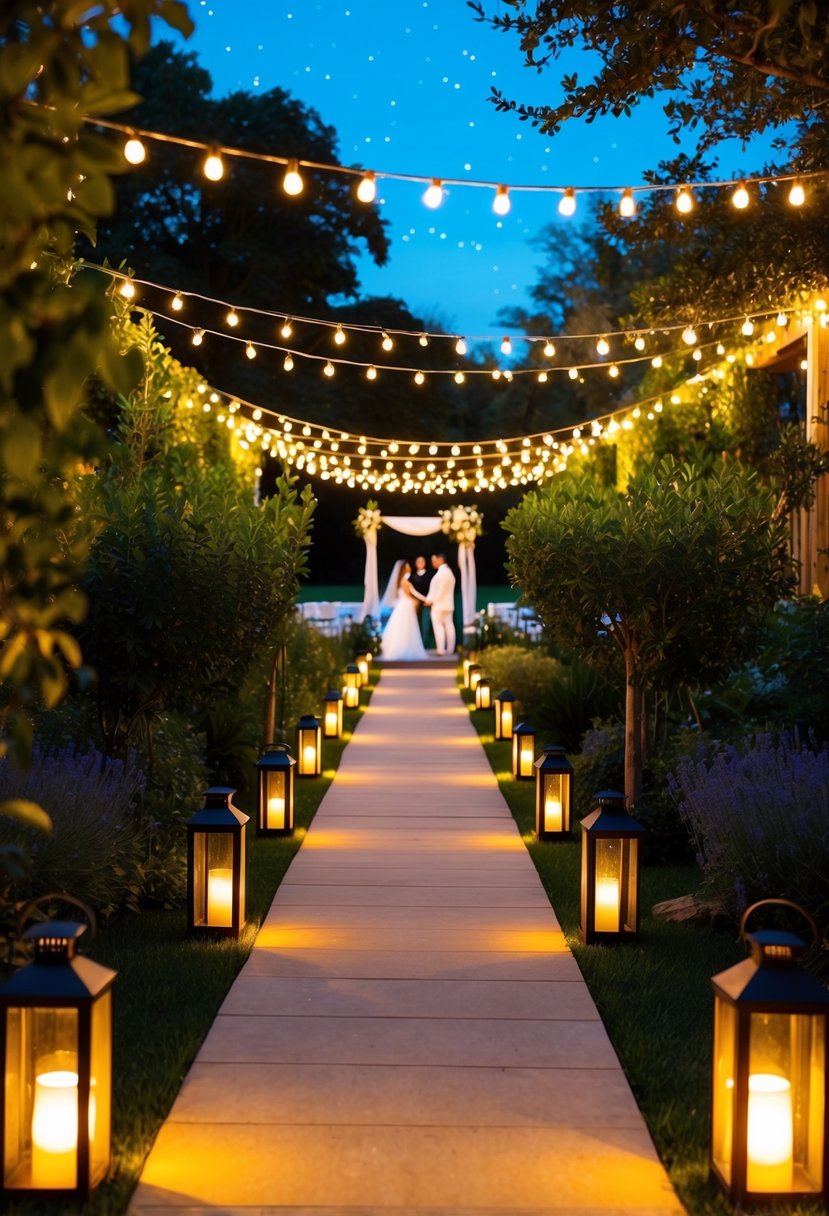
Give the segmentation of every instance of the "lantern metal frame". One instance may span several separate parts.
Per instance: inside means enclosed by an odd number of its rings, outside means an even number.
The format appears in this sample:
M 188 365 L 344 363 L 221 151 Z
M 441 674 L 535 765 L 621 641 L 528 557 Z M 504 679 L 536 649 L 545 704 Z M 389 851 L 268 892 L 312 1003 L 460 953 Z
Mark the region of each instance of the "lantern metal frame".
M 477 683 L 475 690 L 475 709 L 478 711 L 489 711 L 492 707 L 492 682 L 487 676 L 481 676 Z
M 315 778 L 320 776 L 322 772 L 322 724 L 320 718 L 312 714 L 307 714 L 300 717 L 297 726 L 297 767 L 296 772 L 298 778 Z M 307 760 L 307 751 L 312 745 L 314 750 L 313 765 L 309 766 Z
M 34 943 L 34 959 L 14 973 L 0 990 L 0 1060 L 3 1070 L 3 1086 L 0 1095 L 0 1153 L 2 1157 L 0 1192 L 22 1195 L 60 1196 L 85 1202 L 94 1188 L 107 1176 L 111 1159 L 112 1059 L 111 990 L 117 973 L 77 953 L 78 942 L 88 929 L 90 943 L 97 933 L 94 913 L 80 900 L 65 894 L 48 894 L 28 902 L 21 911 L 17 926 L 18 937 Z M 74 1152 L 75 1185 L 32 1185 L 38 1147 L 42 1169 L 49 1166 L 59 1175 L 67 1163 L 54 1160 L 74 1150 L 36 1144 L 37 1088 L 37 1049 L 52 1029 L 52 1038 L 72 1042 L 74 1048 L 56 1048 L 40 1056 L 41 1062 L 50 1055 L 71 1058 L 78 1084 L 64 1087 L 77 1090 L 77 1104 L 72 1119 L 71 1106 L 56 1096 L 51 1122 L 65 1137 L 67 1116 L 76 1129 Z M 58 900 L 82 909 L 89 925 L 70 921 L 50 921 L 23 928 L 36 906 Z M 56 1021 L 62 1012 L 76 1016 Z M 15 1139 L 17 1155 L 9 1160 Z M 54 1076 L 66 1076 L 66 1069 L 56 1071 Z
M 640 923 L 640 885 L 641 869 L 640 842 L 646 829 L 626 810 L 627 797 L 619 791 L 605 790 L 595 794 L 599 806 L 582 820 L 580 932 L 585 944 L 622 942 L 638 939 Z M 617 876 L 608 876 L 604 881 L 618 884 L 616 895 L 616 928 L 609 925 L 604 917 L 596 917 L 599 877 L 598 871 L 606 859 L 612 862 Z M 611 912 L 610 901 L 605 898 L 603 912 Z
M 829 1149 L 826 1124 L 829 1107 L 829 1073 L 826 1056 L 829 1033 L 829 991 L 797 962 L 809 947 L 793 932 L 776 929 L 747 930 L 748 919 L 761 907 L 774 905 L 796 910 L 807 921 L 816 945 L 820 934 L 810 913 L 786 899 L 765 899 L 751 905 L 741 917 L 740 934 L 750 950 L 750 957 L 711 978 L 714 995 L 714 1042 L 712 1064 L 711 1174 L 737 1207 L 782 1202 L 824 1202 L 829 1191 Z M 791 1172 L 791 1187 L 781 1187 L 782 1174 Z M 778 1084 L 750 1085 L 753 1078 Z M 777 1183 L 758 1190 L 757 1182 Z M 814 1179 L 811 1186 L 806 1186 L 811 1169 Z
M 343 698 L 346 709 L 357 709 L 360 705 L 360 696 L 361 680 L 359 670 L 356 664 L 348 664 L 344 670 L 343 675 Z
M 515 722 L 515 696 L 510 690 L 504 689 L 493 699 L 494 719 L 494 740 L 499 741 L 508 741 L 512 739 Z M 505 716 L 504 707 L 509 705 L 509 716 Z
M 232 799 L 235 789 L 231 787 L 215 786 L 206 790 L 204 806 L 192 816 L 187 825 L 187 931 L 189 936 L 207 938 L 238 938 L 246 922 L 246 827 L 250 817 L 233 805 Z M 216 917 L 210 918 L 210 857 L 212 840 L 226 852 L 230 847 L 229 866 L 218 867 L 230 870 L 230 923 L 218 923 Z M 214 876 L 214 892 L 219 888 Z M 214 905 L 219 901 L 214 893 Z
M 482 669 L 479 663 L 471 663 L 468 668 L 467 674 L 468 678 L 468 682 L 467 686 L 473 694 L 475 692 L 478 680 L 482 677 Z
M 369 652 L 361 651 L 355 654 L 354 663 L 357 667 L 360 674 L 361 686 L 366 686 L 369 682 L 370 663 Z
M 550 744 L 543 747 L 543 754 L 535 761 L 536 784 L 536 835 L 539 840 L 548 841 L 569 839 L 571 826 L 572 788 L 574 770 L 573 766 L 567 758 L 563 746 Z M 548 826 L 547 806 L 548 792 L 557 780 L 558 786 L 560 813 L 560 827 L 552 828 Z
M 525 722 L 521 722 L 514 726 L 512 740 L 512 775 L 515 780 L 535 780 L 535 749 L 536 731 L 533 726 Z M 528 754 L 525 744 L 525 740 L 529 741 L 531 749 Z
M 323 739 L 341 739 L 343 734 L 343 715 L 344 701 L 341 691 L 332 688 L 323 698 Z M 330 719 L 333 715 L 334 728 L 330 730 Z
M 275 743 L 265 746 L 255 764 L 258 773 L 256 831 L 258 837 L 290 836 L 293 832 L 295 820 L 295 778 L 296 762 L 288 745 Z M 282 826 L 270 826 L 270 800 L 281 796 L 271 788 L 274 777 L 280 782 L 283 801 Z

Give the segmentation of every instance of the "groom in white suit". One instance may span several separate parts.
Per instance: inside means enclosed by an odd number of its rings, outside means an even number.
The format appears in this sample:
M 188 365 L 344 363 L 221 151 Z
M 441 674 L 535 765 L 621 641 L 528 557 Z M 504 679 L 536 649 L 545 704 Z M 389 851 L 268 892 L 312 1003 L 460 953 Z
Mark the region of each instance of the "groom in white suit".
M 443 554 L 434 554 L 431 560 L 435 573 L 429 586 L 428 597 L 425 602 L 431 609 L 431 620 L 438 655 L 454 654 L 456 645 L 456 634 L 454 620 L 456 579 Z

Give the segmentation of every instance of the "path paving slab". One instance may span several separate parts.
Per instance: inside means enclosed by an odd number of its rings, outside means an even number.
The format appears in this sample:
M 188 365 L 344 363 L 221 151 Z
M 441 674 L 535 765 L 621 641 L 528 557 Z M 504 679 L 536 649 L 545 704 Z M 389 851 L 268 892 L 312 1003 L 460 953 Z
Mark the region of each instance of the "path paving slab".
M 211 1028 L 150 1154 L 130 1207 L 131 1216 L 544 1216 L 679 1216 L 682 1212 L 600 1019 L 455 688 L 453 668 L 427 665 L 387 669 L 299 852 L 279 889 L 250 956 Z

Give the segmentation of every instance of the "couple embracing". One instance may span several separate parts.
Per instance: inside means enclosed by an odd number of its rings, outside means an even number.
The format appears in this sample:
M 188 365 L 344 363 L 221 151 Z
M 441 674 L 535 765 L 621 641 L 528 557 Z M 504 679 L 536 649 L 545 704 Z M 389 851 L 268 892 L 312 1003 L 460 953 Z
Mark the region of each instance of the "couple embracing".
M 429 580 L 424 558 L 417 558 L 418 570 L 414 575 L 408 562 L 400 561 L 396 564 L 384 601 L 391 599 L 390 592 L 394 595 L 393 609 L 383 633 L 381 648 L 383 659 L 415 661 L 429 658 L 421 636 L 420 617 L 421 604 L 431 608 L 431 621 L 439 656 L 454 653 L 456 639 L 454 621 L 455 577 L 443 554 L 434 554 L 431 560 L 433 572 Z M 418 585 L 426 591 L 417 590 Z

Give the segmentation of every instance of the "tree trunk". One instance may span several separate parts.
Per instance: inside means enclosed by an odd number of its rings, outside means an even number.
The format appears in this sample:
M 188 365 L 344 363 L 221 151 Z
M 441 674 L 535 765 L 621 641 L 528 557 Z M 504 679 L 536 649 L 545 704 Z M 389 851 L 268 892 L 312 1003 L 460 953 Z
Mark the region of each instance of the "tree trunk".
M 624 791 L 632 806 L 636 804 L 641 791 L 641 737 L 642 693 L 639 683 L 635 653 L 630 645 L 625 651 L 626 688 L 625 705 L 625 751 L 624 764 L 625 786 Z
M 277 741 L 277 698 L 279 694 L 279 738 L 283 740 L 285 729 L 285 704 L 286 698 L 285 677 L 286 647 L 283 643 L 276 646 L 274 654 L 271 672 L 268 684 L 266 703 L 264 735 L 264 746 Z

